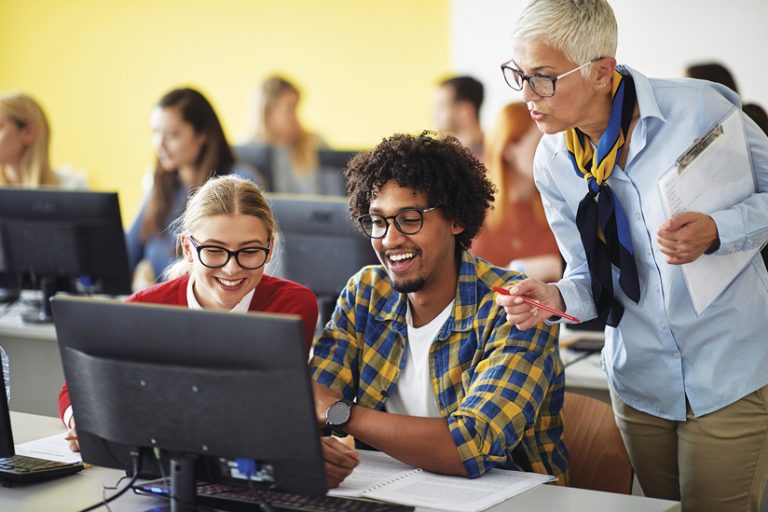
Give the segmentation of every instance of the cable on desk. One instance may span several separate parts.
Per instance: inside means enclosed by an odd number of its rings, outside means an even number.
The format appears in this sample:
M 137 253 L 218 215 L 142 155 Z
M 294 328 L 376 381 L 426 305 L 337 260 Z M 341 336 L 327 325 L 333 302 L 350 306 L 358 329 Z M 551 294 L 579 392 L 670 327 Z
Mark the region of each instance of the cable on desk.
M 127 485 L 109 498 L 105 498 L 105 491 L 109 490 L 109 486 L 104 486 L 102 493 L 102 501 L 99 502 L 80 511 L 81 512 L 89 512 L 103 506 L 110 510 L 111 510 L 108 504 L 124 494 L 126 492 L 133 486 L 139 477 L 139 474 L 141 470 L 141 455 L 138 449 L 131 450 L 131 456 L 133 464 L 133 476 Z M 121 477 L 113 487 L 117 488 L 122 480 L 128 477 Z

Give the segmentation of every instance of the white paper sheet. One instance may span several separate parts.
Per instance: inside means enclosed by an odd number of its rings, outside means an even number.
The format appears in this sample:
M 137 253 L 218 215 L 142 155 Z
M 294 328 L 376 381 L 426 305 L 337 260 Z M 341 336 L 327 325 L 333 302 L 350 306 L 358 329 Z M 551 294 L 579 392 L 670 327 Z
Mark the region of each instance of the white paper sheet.
M 67 433 L 60 433 L 55 435 L 15 445 L 16 454 L 43 459 L 68 463 L 81 462 L 82 460 L 79 452 L 73 452 L 69 449 L 67 440 L 65 438 Z
M 711 143 L 699 151 L 692 146 L 685 165 L 675 164 L 659 181 L 661 200 L 668 218 L 689 211 L 709 213 L 728 208 L 742 201 L 756 190 L 740 110 L 735 108 L 719 125 L 723 131 L 710 139 Z M 715 300 L 735 278 L 760 249 L 755 249 L 724 255 L 703 255 L 692 262 L 681 266 L 695 311 L 699 314 Z

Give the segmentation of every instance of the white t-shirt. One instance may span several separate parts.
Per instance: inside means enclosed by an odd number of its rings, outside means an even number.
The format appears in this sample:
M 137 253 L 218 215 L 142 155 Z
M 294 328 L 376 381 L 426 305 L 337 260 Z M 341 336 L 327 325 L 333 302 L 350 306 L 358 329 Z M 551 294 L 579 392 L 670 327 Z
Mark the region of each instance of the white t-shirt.
M 430 347 L 442 326 L 451 314 L 455 301 L 451 301 L 442 312 L 426 325 L 417 328 L 413 326 L 410 304 L 408 304 L 406 316 L 408 334 L 408 338 L 405 349 L 407 353 L 405 367 L 401 372 L 395 391 L 386 403 L 387 412 L 404 415 L 424 417 L 441 417 L 433 387 L 429 357 Z

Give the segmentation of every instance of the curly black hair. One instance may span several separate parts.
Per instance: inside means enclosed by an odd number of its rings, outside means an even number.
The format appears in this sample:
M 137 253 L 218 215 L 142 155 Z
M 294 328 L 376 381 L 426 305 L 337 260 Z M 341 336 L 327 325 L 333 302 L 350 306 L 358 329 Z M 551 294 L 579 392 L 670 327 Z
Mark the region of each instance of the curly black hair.
M 394 180 L 398 186 L 427 194 L 430 206 L 440 206 L 445 217 L 464 227 L 464 231 L 455 237 L 462 248 L 468 249 L 483 223 L 487 212 L 494 199 L 495 187 L 486 176 L 486 168 L 456 138 L 448 136 L 437 136 L 433 132 L 425 131 L 419 135 L 397 134 L 385 139 L 372 151 L 360 153 L 350 161 L 344 171 L 349 199 L 349 210 L 353 219 L 368 213 L 371 202 L 385 183 Z

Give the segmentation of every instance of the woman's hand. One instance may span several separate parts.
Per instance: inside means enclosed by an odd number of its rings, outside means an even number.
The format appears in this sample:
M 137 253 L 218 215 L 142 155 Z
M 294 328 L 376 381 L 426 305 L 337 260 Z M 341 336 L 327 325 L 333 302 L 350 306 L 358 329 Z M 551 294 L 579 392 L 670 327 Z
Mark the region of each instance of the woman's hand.
M 546 284 L 533 278 L 528 278 L 513 286 L 509 289 L 510 295 L 497 294 L 496 303 L 504 308 L 508 322 L 521 330 L 526 330 L 542 322 L 550 316 L 548 312 L 525 303 L 520 297 L 524 296 L 561 311 L 565 309 L 564 302 L 557 287 L 551 284 Z
M 718 241 L 718 232 L 716 222 L 708 215 L 696 212 L 687 212 L 668 219 L 659 229 L 657 233 L 657 241 L 661 251 L 667 258 L 667 263 L 674 265 L 689 263 L 695 260 Z
M 69 424 L 69 429 L 65 438 L 68 441 L 70 450 L 74 452 L 79 452 L 80 450 L 75 423 L 74 417 L 71 417 Z

